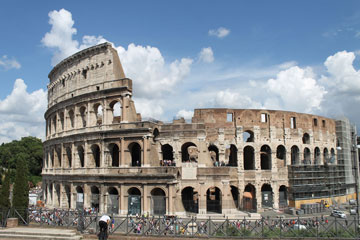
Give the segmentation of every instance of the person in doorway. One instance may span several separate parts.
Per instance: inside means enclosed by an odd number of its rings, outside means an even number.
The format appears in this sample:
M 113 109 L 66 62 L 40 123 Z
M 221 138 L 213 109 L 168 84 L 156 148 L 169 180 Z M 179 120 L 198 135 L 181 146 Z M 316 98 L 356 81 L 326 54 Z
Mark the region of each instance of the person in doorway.
M 99 221 L 99 225 L 100 231 L 98 237 L 99 235 L 99 240 L 106 240 L 108 236 L 108 226 L 110 223 L 111 218 L 107 215 L 103 215 L 100 219 Z

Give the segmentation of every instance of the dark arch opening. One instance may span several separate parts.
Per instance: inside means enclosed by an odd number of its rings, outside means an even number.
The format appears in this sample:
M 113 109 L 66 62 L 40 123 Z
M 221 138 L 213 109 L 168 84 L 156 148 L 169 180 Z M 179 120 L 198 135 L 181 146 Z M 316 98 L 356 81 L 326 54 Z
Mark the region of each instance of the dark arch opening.
M 297 165 L 299 162 L 299 148 L 297 146 L 293 146 L 291 149 L 291 165 Z
M 237 147 L 233 144 L 231 144 L 230 147 L 229 161 L 228 164 L 230 166 L 238 166 L 238 162 L 237 155 L 238 150 Z
M 80 109 L 80 114 L 82 125 L 82 127 L 86 127 L 86 107 L 82 106 Z
M 98 187 L 94 186 L 92 186 L 91 189 L 91 207 L 95 209 L 96 212 L 98 212 L 99 208 L 100 196 L 100 192 Z
M 207 213 L 213 212 L 214 213 L 222 213 L 221 193 L 221 191 L 219 188 L 215 187 L 210 187 L 207 191 L 207 203 L 206 201 L 207 207 Z
M 133 215 L 140 214 L 141 212 L 141 193 L 139 189 L 135 187 L 133 187 L 128 190 L 128 213 L 129 215 Z
M 252 131 L 248 130 L 244 132 L 243 133 L 243 141 L 246 142 L 254 142 L 254 133 Z
M 288 206 L 287 195 L 287 187 L 283 185 L 281 185 L 279 189 L 279 207 L 282 208 L 286 208 Z
M 156 142 L 158 137 L 159 137 L 159 131 L 156 127 L 153 132 L 153 141 Z
M 114 167 L 119 167 L 119 146 L 118 148 L 117 144 L 111 144 L 110 147 L 111 151 L 112 165 Z
M 254 170 L 255 168 L 254 150 L 254 148 L 250 146 L 246 146 L 244 149 L 244 170 Z
M 324 159 L 324 163 L 329 163 L 330 162 L 329 159 L 329 152 L 327 148 L 324 148 L 323 155 Z
M 265 207 L 272 207 L 273 205 L 273 194 L 271 185 L 267 184 L 263 184 L 262 189 L 261 187 L 262 199 L 262 206 Z
M 166 214 L 166 195 L 164 191 L 162 189 L 158 188 L 155 188 L 150 192 L 151 196 L 151 200 L 152 210 L 154 215 L 162 215 Z
M 314 164 L 319 165 L 321 162 L 321 153 L 319 148 L 317 146 L 314 150 Z
M 190 142 L 186 142 L 188 143 L 183 144 L 181 148 L 182 156 L 182 162 L 188 162 L 190 161 L 190 157 L 191 157 L 188 152 L 188 148 L 191 147 L 197 147 L 194 143 Z M 196 160 L 197 162 L 197 159 Z
M 78 154 L 81 168 L 82 167 L 84 167 L 84 150 L 82 146 L 80 146 L 77 148 L 78 152 Z
M 218 148 L 214 145 L 210 145 L 208 148 L 208 150 L 210 154 L 211 159 L 215 166 L 219 166 L 220 165 L 219 162 L 219 152 Z
M 194 191 L 194 188 L 190 187 L 187 187 L 183 189 L 181 193 L 182 201 L 184 208 L 186 212 L 198 213 L 198 201 L 199 195 L 198 197 L 198 192 Z
M 67 165 L 70 169 L 72 165 L 72 152 L 70 147 L 66 147 L 66 153 L 67 161 Z
M 116 101 L 111 102 L 109 105 L 112 112 L 113 117 L 113 121 L 111 122 L 116 123 L 120 123 L 121 121 L 121 103 L 119 101 L 115 100 Z
M 249 211 L 251 212 L 256 211 L 256 188 L 251 184 L 247 184 L 244 190 L 243 199 L 243 208 L 245 211 Z
M 260 150 L 261 164 L 261 169 L 264 170 L 270 170 L 271 168 L 272 163 L 271 158 L 271 148 L 267 145 L 263 145 Z
M 94 144 L 93 146 L 92 144 L 91 151 L 92 149 L 93 160 L 95 164 L 95 167 L 100 167 L 100 149 L 98 145 Z
M 128 145 L 130 146 L 128 147 L 131 155 L 131 166 L 136 167 L 140 167 L 141 165 L 141 148 L 139 144 L 135 142 L 132 143 Z
M 163 157 L 162 165 L 165 166 L 174 166 L 174 164 L 173 159 L 174 161 L 173 152 L 173 147 L 171 145 L 167 144 L 161 146 L 161 149 Z
M 235 207 L 238 209 L 239 207 L 239 198 L 238 200 L 239 195 L 239 191 L 237 187 L 233 186 L 231 186 L 231 192 Z
M 310 135 L 308 133 L 304 133 L 302 138 L 303 144 L 310 144 Z
M 311 164 L 311 153 L 309 148 L 305 148 L 304 151 L 303 156 L 304 154 L 304 164 Z

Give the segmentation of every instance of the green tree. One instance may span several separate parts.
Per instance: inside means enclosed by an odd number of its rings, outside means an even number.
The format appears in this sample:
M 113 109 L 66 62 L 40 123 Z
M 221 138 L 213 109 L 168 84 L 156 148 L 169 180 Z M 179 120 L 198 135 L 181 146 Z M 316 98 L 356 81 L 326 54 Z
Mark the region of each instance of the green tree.
M 28 175 L 28 170 L 26 158 L 26 155 L 22 153 L 17 155 L 16 164 L 16 170 L 14 186 L 13 191 L 13 195 L 12 206 L 16 209 L 24 209 L 28 207 L 29 200 L 29 196 Z
M 10 196 L 10 172 L 8 171 L 5 172 L 5 176 L 0 192 L 0 209 L 7 209 L 11 207 L 9 196 Z

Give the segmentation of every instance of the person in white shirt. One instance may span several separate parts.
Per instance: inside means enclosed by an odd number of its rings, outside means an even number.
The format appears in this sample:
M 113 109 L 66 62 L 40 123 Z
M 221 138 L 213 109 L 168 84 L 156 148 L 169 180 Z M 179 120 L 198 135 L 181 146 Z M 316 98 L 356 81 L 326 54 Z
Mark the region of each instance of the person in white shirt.
M 110 224 L 110 219 L 111 219 L 108 215 L 104 215 L 100 218 L 99 223 L 100 231 L 99 235 L 99 239 L 102 240 L 106 240 L 108 235 L 108 231 L 107 233 L 109 222 Z

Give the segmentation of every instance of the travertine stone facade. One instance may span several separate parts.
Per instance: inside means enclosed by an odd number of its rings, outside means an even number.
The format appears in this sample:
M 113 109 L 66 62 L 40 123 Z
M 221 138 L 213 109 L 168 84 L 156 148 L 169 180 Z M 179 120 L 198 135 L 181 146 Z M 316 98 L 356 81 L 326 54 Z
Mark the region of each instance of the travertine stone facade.
M 288 165 L 311 165 L 336 164 L 336 140 L 334 120 L 318 116 L 284 111 L 241 109 L 196 109 L 191 124 L 180 119 L 170 123 L 143 121 L 136 111 L 132 96 L 132 80 L 126 78 L 116 51 L 108 42 L 79 52 L 59 63 L 49 74 L 50 83 L 48 87 L 48 109 L 45 114 L 46 126 L 45 156 L 43 171 L 44 198 L 48 207 L 76 208 L 75 207 L 96 208 L 101 212 L 108 212 L 116 214 L 132 214 L 148 212 L 152 214 L 176 214 L 181 215 L 191 212 L 201 215 L 213 213 L 229 214 L 239 214 L 238 210 L 261 210 L 268 207 L 278 208 L 288 205 Z

